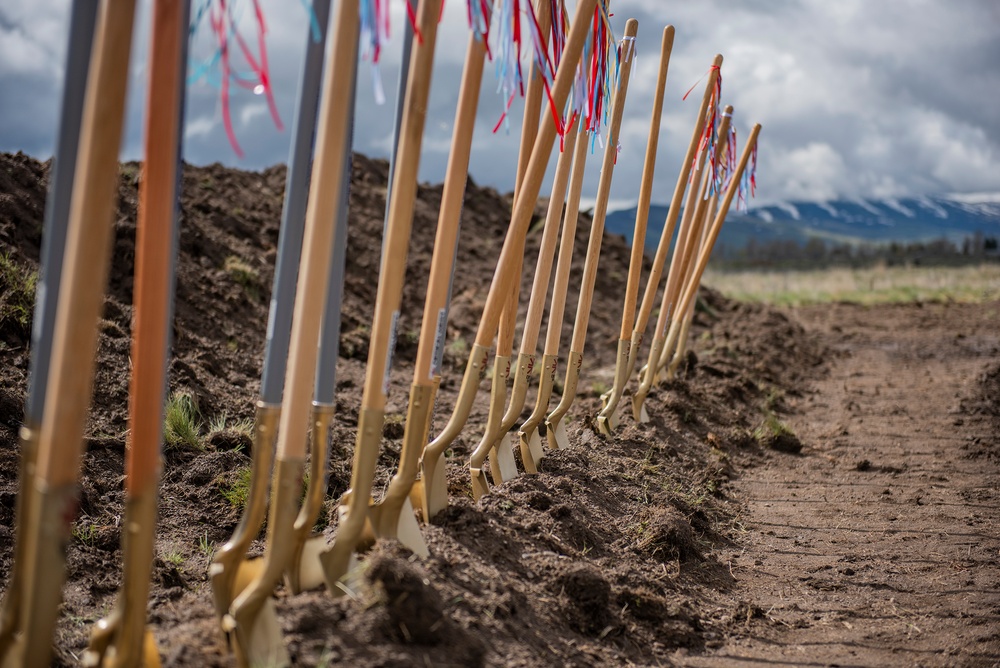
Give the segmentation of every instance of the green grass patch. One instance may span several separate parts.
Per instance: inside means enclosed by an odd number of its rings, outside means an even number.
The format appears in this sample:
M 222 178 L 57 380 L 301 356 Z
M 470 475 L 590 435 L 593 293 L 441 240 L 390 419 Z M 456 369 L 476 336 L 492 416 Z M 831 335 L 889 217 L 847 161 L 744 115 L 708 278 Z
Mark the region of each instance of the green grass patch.
M 8 252 L 0 253 L 0 324 L 6 327 L 12 325 L 18 329 L 24 337 L 30 335 L 31 326 L 38 275 L 37 271 L 29 271 L 15 262 Z
M 164 437 L 167 448 L 191 448 L 200 450 L 204 448 L 201 438 L 201 432 L 202 424 L 196 400 L 191 393 L 183 391 L 175 391 L 168 399 L 165 411 L 164 428 Z
M 250 489 L 252 478 L 252 470 L 250 466 L 243 466 L 238 469 L 231 483 L 225 484 L 220 488 L 220 492 L 225 500 L 237 510 L 241 510 L 246 507 L 249 497 Z
M 249 297 L 254 300 L 259 300 L 261 295 L 260 288 L 260 279 L 259 272 L 243 259 L 235 255 L 231 255 L 226 258 L 223 266 L 224 270 L 230 277 L 235 282 L 243 287 Z

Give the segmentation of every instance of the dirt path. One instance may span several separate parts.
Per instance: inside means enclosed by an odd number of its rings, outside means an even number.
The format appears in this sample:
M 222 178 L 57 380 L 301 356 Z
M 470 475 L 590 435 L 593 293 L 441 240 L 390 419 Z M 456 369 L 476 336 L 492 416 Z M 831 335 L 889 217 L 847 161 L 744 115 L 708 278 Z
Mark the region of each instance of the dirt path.
M 973 412 L 986 367 L 998 359 L 1000 306 L 978 306 L 883 307 L 875 311 L 849 305 L 807 309 L 795 315 L 837 353 L 828 376 L 803 398 L 787 398 L 788 424 L 806 445 L 800 455 L 773 453 L 763 465 L 747 471 L 736 484 L 737 495 L 748 501 L 746 541 L 729 559 L 734 577 L 741 582 L 740 596 L 756 604 L 745 631 L 700 656 L 677 656 L 687 666 L 783 665 L 820 666 L 1000 666 L 1000 496 L 996 422 Z

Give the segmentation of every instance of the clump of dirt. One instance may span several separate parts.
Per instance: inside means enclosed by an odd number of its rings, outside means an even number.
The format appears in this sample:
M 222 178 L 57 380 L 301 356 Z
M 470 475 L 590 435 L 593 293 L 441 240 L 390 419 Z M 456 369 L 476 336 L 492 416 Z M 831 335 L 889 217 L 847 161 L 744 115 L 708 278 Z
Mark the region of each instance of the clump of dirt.
M 693 530 L 689 521 L 678 511 L 671 507 L 657 507 L 647 510 L 637 528 L 637 536 L 634 548 L 646 556 L 666 562 L 673 561 L 682 561 L 692 558 L 701 558 L 695 543 Z
M 588 636 L 605 635 L 611 630 L 612 615 L 610 611 L 611 587 L 607 580 L 595 569 L 587 565 L 577 565 L 572 567 L 557 578 L 556 583 L 560 589 L 563 613 L 566 617 L 571 628 Z
M 612 439 L 598 434 L 592 424 L 613 369 L 630 251 L 621 238 L 608 234 L 603 244 L 579 397 L 568 417 L 569 449 L 548 452 L 538 473 L 498 485 L 479 503 L 472 502 L 467 457 L 487 423 L 489 382 L 484 380 L 468 424 L 447 461 L 451 506 L 423 529 L 432 557 L 420 561 L 395 544 L 379 544 L 366 556 L 355 596 L 310 592 L 294 597 L 279 588 L 276 603 L 293 661 L 303 667 L 341 661 L 360 666 L 458 665 L 606 665 L 667 663 L 677 647 L 700 649 L 726 634 L 735 622 L 722 603 L 736 582 L 716 550 L 740 540 L 742 504 L 732 495 L 732 477 L 766 456 L 751 435 L 764 414 L 786 410 L 782 397 L 797 398 L 807 380 L 822 372 L 825 350 L 788 316 L 762 306 L 739 304 L 702 289 L 688 359 L 679 377 L 649 396 L 650 423 L 635 423 L 624 397 L 621 425 Z M 232 660 L 220 647 L 207 573 L 213 551 L 230 537 L 245 502 L 250 443 L 246 431 L 229 426 L 254 417 L 282 205 L 284 167 L 246 173 L 214 165 L 184 168 L 181 193 L 182 223 L 169 388 L 190 392 L 201 411 L 196 443 L 165 450 L 150 619 L 168 666 L 230 666 Z M 95 620 L 113 605 L 121 573 L 120 527 L 122 516 L 138 164 L 122 164 L 112 266 L 107 292 L 81 488 L 81 514 L 68 551 L 68 578 L 57 636 L 56 665 L 74 665 Z M 336 535 L 336 502 L 348 487 L 379 263 L 387 164 L 356 155 L 352 175 L 346 282 L 325 510 L 316 529 Z M 448 418 L 475 331 L 507 224 L 511 197 L 468 182 L 442 381 L 431 431 L 437 434 Z M 441 187 L 419 185 L 396 350 L 375 489 L 378 498 L 398 461 Z M 47 166 L 22 155 L 0 155 L 0 253 L 21 277 L 37 271 Z M 0 571 L 10 571 L 20 425 L 29 357 L 29 328 L 0 331 Z M 587 215 L 579 226 L 567 313 L 577 298 L 589 228 Z M 527 240 L 526 258 L 536 255 L 542 230 L 535 225 Z M 524 272 L 521 293 L 527 296 L 533 276 Z M 569 341 L 573 318 L 565 318 L 563 340 Z M 261 553 L 263 532 L 249 550 Z

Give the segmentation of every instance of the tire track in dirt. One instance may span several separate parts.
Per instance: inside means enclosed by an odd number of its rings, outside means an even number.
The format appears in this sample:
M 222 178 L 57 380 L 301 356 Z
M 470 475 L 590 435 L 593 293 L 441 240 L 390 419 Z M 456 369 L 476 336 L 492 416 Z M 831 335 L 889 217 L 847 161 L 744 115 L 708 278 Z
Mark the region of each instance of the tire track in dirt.
M 810 666 L 1000 666 L 1000 472 L 996 423 L 963 410 L 963 400 L 990 391 L 979 386 L 986 366 L 998 360 L 1000 304 L 979 305 L 936 305 L 866 308 L 839 304 L 797 311 L 800 320 L 836 352 L 828 375 L 805 397 L 788 401 L 787 423 L 806 445 L 800 455 L 771 453 L 764 465 L 748 470 L 736 484 L 737 494 L 747 501 L 746 540 L 728 559 L 744 599 L 754 602 L 743 629 L 700 656 L 677 655 L 678 662 L 687 666 L 785 665 Z

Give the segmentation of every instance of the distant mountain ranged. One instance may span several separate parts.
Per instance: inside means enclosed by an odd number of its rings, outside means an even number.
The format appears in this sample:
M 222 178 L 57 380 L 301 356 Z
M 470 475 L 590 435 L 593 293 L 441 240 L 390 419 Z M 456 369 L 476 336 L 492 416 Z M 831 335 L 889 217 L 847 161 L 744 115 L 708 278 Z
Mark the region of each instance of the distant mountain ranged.
M 959 246 L 965 238 L 980 234 L 987 238 L 1000 236 L 1000 194 L 983 194 L 895 199 L 862 199 L 819 202 L 785 202 L 752 208 L 746 213 L 730 213 L 717 244 L 718 254 L 727 255 L 744 248 L 750 243 L 764 245 L 779 241 L 794 241 L 804 245 L 810 238 L 818 238 L 829 244 L 847 244 L 851 245 L 925 242 L 945 238 Z M 636 211 L 634 207 L 609 213 L 606 220 L 606 229 L 610 232 L 623 235 L 631 245 Z M 647 253 L 654 252 L 668 212 L 667 205 L 653 205 L 650 211 L 646 240 Z

